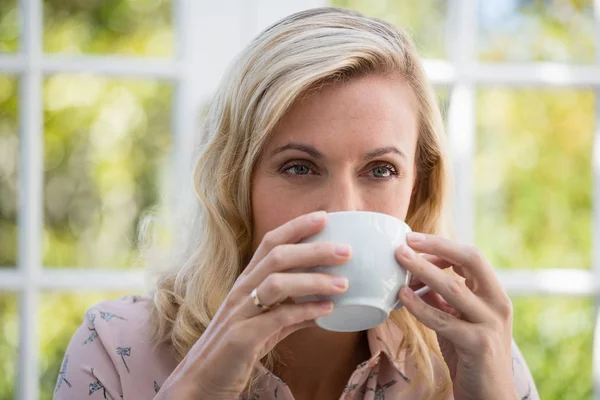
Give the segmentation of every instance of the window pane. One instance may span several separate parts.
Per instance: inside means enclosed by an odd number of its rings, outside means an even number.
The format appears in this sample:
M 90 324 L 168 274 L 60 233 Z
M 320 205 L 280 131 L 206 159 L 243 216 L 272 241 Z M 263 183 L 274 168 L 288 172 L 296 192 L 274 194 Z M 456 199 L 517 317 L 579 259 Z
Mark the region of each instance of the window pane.
M 88 75 L 53 75 L 46 80 L 44 86 L 44 147 L 45 153 L 44 228 L 44 264 L 51 267 L 61 266 L 74 267 L 90 266 L 107 267 L 129 267 L 135 259 L 136 234 L 142 214 L 159 203 L 160 188 L 166 181 L 170 156 L 170 118 L 171 86 L 151 81 L 125 81 L 106 79 Z
M 66 349 L 75 330 L 82 324 L 85 312 L 91 307 L 100 301 L 119 298 L 130 293 L 118 293 L 94 292 L 61 294 L 54 292 L 46 292 L 41 295 L 40 304 L 40 325 L 41 329 L 40 336 L 41 341 L 40 372 L 40 400 L 48 400 L 52 399 L 58 375 Z
M 413 38 L 422 57 L 431 58 L 447 58 L 445 36 L 446 38 L 446 28 L 447 0 L 423 0 L 419 1 L 403 0 L 331 0 L 331 5 L 354 9 L 366 15 L 380 18 L 392 23 L 410 33 Z
M 478 92 L 476 177 L 477 243 L 498 268 L 591 268 L 592 200 L 592 150 L 594 122 L 594 95 L 590 91 L 488 88 Z
M 564 0 L 558 1 L 528 0 L 479 0 L 479 59 L 489 61 L 549 61 L 573 63 L 595 63 L 593 7 L 593 0 Z
M 0 268 L 8 266 L 15 266 L 17 262 L 17 189 L 18 183 L 17 172 L 19 149 L 19 138 L 17 124 L 17 88 L 18 82 L 16 78 L 0 75 L 0 238 Z
M 592 383 L 592 349 L 594 325 L 594 304 L 592 299 L 581 299 L 562 297 L 513 298 L 514 312 L 513 335 L 531 370 L 541 398 L 547 400 L 570 400 L 591 399 L 593 394 Z
M 448 86 L 435 86 L 435 90 L 440 110 L 444 124 L 447 129 L 447 121 L 448 111 L 450 100 L 450 95 L 451 91 Z
M 172 0 L 88 0 L 84 1 L 44 0 L 44 51 L 52 53 L 103 53 L 167 57 L 173 55 Z
M 0 399 L 11 399 L 16 398 L 15 396 L 17 377 L 18 353 L 17 351 L 19 343 L 17 304 L 17 298 L 15 294 L 0 292 L 0 371 L 3 371 L 0 375 Z
M 19 19 L 17 4 L 17 0 L 3 0 L 0 4 L 0 53 L 14 52 L 18 51 Z

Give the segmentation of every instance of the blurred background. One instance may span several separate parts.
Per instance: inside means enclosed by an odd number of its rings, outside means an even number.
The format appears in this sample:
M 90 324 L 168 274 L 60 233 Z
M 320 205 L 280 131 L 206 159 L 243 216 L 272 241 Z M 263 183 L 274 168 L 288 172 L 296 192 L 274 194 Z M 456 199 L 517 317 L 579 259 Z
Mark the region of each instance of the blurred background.
M 0 399 L 51 399 L 64 350 L 87 308 L 99 300 L 144 292 L 148 285 L 142 266 L 137 263 L 136 235 L 142 215 L 150 210 L 166 216 L 179 203 L 173 194 L 186 179 L 187 152 L 201 114 L 231 58 L 260 30 L 283 16 L 302 9 L 329 4 L 351 8 L 391 21 L 412 33 L 436 89 L 449 134 L 455 178 L 455 215 L 458 238 L 477 244 L 495 266 L 515 305 L 514 336 L 528 363 L 543 399 L 556 400 L 600 398 L 594 387 L 594 358 L 600 358 L 594 339 L 600 271 L 600 36 L 600 0 L 305 0 L 1 0 L 0 5 Z

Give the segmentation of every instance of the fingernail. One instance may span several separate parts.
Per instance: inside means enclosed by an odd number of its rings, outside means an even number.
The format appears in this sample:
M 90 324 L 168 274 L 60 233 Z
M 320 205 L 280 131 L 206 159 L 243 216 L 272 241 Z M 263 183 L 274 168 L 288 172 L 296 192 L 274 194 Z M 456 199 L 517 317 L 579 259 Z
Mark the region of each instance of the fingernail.
M 401 245 L 400 246 L 400 252 L 402 256 L 408 260 L 412 259 L 415 255 L 415 252 L 407 245 L 403 244 Z
M 351 247 L 348 245 L 344 244 L 340 244 L 335 246 L 335 254 L 341 256 L 345 256 L 343 257 L 350 255 L 351 251 Z
M 413 232 L 409 232 L 407 235 L 407 240 L 412 241 L 410 242 L 416 243 L 424 241 L 426 239 L 426 235 L 425 235 L 421 233 Z
M 343 289 L 347 288 L 348 284 L 348 280 L 346 277 L 340 276 L 334 276 L 332 279 L 332 284 L 336 287 Z
M 311 214 L 310 218 L 311 222 L 317 223 L 322 221 L 323 220 L 324 220 L 326 213 L 325 211 L 319 211 Z
M 416 298 L 414 291 L 407 286 L 403 286 L 400 290 L 404 293 L 404 297 L 410 300 L 412 300 Z
M 329 301 L 330 302 L 325 302 L 319 303 L 319 307 L 325 310 L 332 310 L 333 308 L 333 303 Z

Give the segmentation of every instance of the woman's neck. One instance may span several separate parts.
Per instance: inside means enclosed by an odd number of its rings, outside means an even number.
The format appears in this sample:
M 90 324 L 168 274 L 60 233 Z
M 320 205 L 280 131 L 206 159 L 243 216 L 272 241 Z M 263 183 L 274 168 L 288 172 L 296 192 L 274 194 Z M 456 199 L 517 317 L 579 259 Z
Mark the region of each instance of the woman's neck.
M 366 332 L 341 333 L 328 331 L 317 327 L 300 330 L 289 336 L 277 345 L 276 349 L 282 362 L 277 367 L 275 372 L 286 382 L 296 399 L 329 399 L 339 397 L 357 365 L 370 358 L 370 352 Z

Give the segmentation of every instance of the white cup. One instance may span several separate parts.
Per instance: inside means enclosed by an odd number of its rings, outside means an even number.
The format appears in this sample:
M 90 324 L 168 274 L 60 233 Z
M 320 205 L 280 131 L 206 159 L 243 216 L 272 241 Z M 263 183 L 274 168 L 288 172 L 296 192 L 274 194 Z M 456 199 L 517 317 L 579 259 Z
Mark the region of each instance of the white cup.
M 330 331 L 349 332 L 366 330 L 381 324 L 388 318 L 391 311 L 400 309 L 403 305 L 398 298 L 399 288 L 410 283 L 410 273 L 399 264 L 395 256 L 395 250 L 402 244 L 406 244 L 406 234 L 411 231 L 410 227 L 400 219 L 381 213 L 357 211 L 327 213 L 327 223 L 322 231 L 304 240 L 303 243 L 320 242 L 329 242 L 352 245 L 352 257 L 345 263 L 338 266 L 320 266 L 302 270 L 301 272 L 319 272 L 348 277 L 349 287 L 345 293 L 333 296 L 307 296 L 295 299 L 296 302 L 319 301 L 332 301 L 335 307 L 331 313 L 316 320 L 317 325 Z M 414 292 L 420 296 L 430 290 L 427 286 Z

